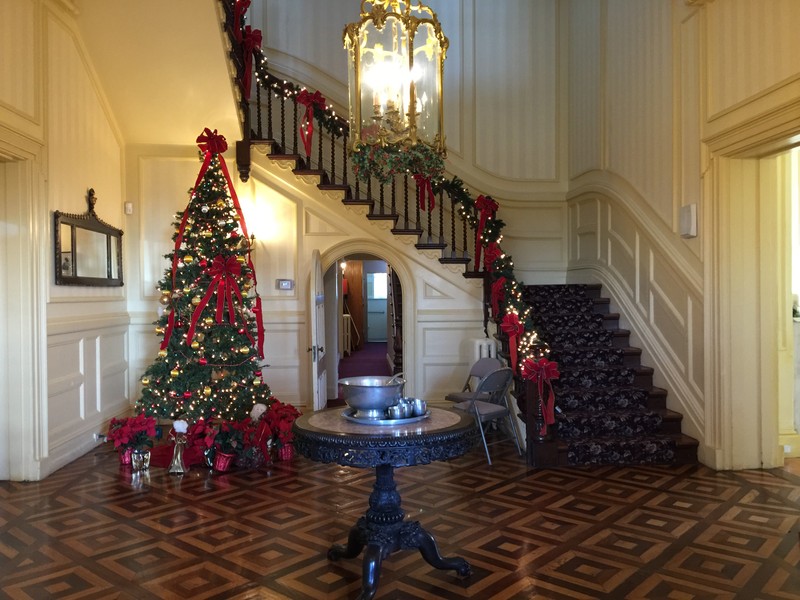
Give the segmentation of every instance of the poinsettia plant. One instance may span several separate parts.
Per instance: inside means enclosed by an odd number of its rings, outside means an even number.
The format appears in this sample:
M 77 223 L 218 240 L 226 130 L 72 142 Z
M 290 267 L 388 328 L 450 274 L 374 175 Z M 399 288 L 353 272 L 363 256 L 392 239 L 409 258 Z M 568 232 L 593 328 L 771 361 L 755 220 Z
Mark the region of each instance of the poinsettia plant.
M 156 421 L 155 417 L 147 416 L 143 413 L 135 416 L 118 419 L 114 418 L 111 419 L 107 436 L 108 440 L 114 443 L 115 448 L 119 448 L 124 449 L 128 448 L 137 449 L 152 448 L 153 444 L 152 438 L 156 435 Z
M 276 399 L 274 399 L 264 417 L 272 432 L 275 440 L 279 447 L 291 443 L 295 437 L 292 431 L 293 422 L 301 415 L 299 410 L 291 404 L 283 403 Z
M 248 417 L 240 421 L 232 420 L 225 420 L 218 422 L 213 440 L 214 445 L 218 451 L 227 454 L 241 455 L 252 443 L 252 438 L 255 432 L 255 427 L 251 419 Z

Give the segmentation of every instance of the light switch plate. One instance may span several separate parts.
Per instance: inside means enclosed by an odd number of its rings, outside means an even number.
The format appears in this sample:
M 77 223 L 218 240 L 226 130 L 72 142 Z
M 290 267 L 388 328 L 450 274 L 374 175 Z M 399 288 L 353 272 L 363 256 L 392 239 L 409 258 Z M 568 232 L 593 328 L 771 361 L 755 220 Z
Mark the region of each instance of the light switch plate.
M 276 279 L 276 288 L 280 290 L 292 290 L 294 287 L 294 281 L 290 279 Z

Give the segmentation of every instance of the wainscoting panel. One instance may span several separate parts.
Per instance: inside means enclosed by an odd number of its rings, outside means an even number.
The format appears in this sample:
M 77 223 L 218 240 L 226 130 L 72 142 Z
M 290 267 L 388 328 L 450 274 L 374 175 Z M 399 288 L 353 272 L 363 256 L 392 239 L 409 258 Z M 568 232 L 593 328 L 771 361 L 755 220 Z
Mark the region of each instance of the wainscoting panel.
M 603 211 L 607 216 L 608 223 L 607 246 L 607 259 L 610 270 L 615 274 L 630 296 L 636 292 L 633 287 L 637 281 L 638 237 L 634 224 L 625 212 L 619 211 L 611 211 L 607 205 Z
M 96 319 L 80 318 L 61 318 L 48 320 L 47 359 L 47 440 L 44 456 L 46 463 L 45 471 L 50 472 L 82 454 L 97 443 L 93 434 L 104 433 L 109 418 L 124 414 L 130 407 L 130 391 L 128 357 L 128 332 L 129 320 L 126 314 L 98 315 Z
M 34 0 L 21 0 L 14 2 L 0 2 L 0 21 L 3 25 L 0 31 L 0 80 L 0 111 L 7 112 L 12 120 L 23 119 L 34 123 L 40 120 L 38 105 L 38 87 L 40 83 L 37 79 L 37 71 L 34 66 L 41 51 L 38 43 L 40 38 L 36 30 L 38 23 L 36 16 L 38 3 Z

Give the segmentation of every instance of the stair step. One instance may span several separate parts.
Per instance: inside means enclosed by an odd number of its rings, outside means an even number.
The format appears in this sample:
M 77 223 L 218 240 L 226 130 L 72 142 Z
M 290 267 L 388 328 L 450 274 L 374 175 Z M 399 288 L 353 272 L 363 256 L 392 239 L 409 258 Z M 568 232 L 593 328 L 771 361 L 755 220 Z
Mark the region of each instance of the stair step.
M 380 220 L 388 220 L 396 222 L 399 218 L 399 214 L 387 213 L 374 213 L 370 212 L 367 216 L 368 219 L 377 221 Z
M 441 264 L 457 264 L 468 265 L 473 260 L 469 257 L 464 257 L 452 256 L 450 257 L 442 257 L 438 259 Z
M 396 235 L 414 235 L 418 237 L 422 235 L 423 230 L 419 228 L 401 228 L 395 227 L 391 229 L 392 233 Z
M 418 249 L 423 250 L 444 250 L 448 245 L 442 242 L 419 242 L 414 246 Z

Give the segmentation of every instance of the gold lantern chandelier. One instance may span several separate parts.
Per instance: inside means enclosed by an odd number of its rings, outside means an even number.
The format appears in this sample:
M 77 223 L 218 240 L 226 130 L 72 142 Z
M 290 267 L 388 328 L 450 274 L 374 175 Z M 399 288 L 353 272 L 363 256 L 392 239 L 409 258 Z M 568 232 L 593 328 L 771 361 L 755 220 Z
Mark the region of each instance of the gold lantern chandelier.
M 402 0 L 362 0 L 360 20 L 347 25 L 344 31 L 344 43 L 349 55 L 349 87 L 351 150 L 357 153 L 366 146 L 407 150 L 422 143 L 440 157 L 445 155 L 442 90 L 443 66 L 449 42 L 443 34 L 436 14 L 421 2 L 416 4 Z

